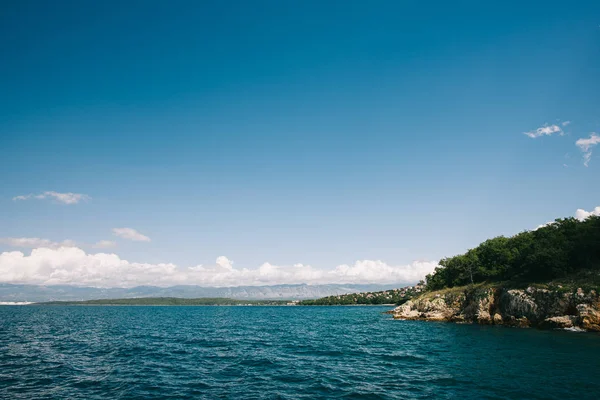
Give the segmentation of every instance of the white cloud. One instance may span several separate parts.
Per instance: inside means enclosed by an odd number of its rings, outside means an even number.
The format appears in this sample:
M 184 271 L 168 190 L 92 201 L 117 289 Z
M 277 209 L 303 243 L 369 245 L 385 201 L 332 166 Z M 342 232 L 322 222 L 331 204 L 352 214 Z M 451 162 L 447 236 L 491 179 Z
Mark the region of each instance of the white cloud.
M 9 238 L 0 238 L 0 243 L 2 243 L 12 247 L 25 248 L 38 248 L 42 247 L 47 248 L 74 247 L 78 244 L 71 240 L 65 240 L 61 242 L 56 242 L 46 239 L 32 237 L 32 238 L 25 237 L 17 238 L 7 237 Z
M 219 257 L 214 265 L 183 268 L 170 263 L 154 264 L 130 262 L 122 259 L 117 255 L 104 253 L 89 254 L 79 248 L 61 247 L 56 249 L 46 248 L 39 248 L 32 250 L 30 256 L 18 251 L 0 253 L 0 282 L 40 284 L 72 284 L 102 287 L 130 287 L 140 285 L 168 286 L 182 284 L 213 286 L 265 285 L 306 283 L 311 284 L 355 283 L 405 284 L 417 282 L 437 266 L 436 262 L 417 261 L 409 265 L 391 266 L 381 261 L 364 260 L 356 262 L 352 265 L 341 265 L 328 270 L 316 269 L 308 265 L 279 266 L 266 263 L 254 269 L 235 269 L 231 261 L 223 256 Z
M 13 199 L 14 201 L 34 199 L 43 199 L 52 198 L 57 201 L 63 204 L 70 205 L 79 203 L 79 202 L 91 199 L 89 195 L 67 192 L 69 193 L 61 193 L 53 191 L 47 191 L 37 195 L 32 194 L 15 196 Z
M 101 240 L 97 242 L 92 246 L 95 248 L 103 249 L 104 248 L 111 248 L 116 246 L 117 244 L 116 242 L 108 240 Z
M 577 209 L 575 213 L 575 218 L 581 221 L 583 221 L 591 216 L 600 216 L 600 206 L 597 206 L 599 207 L 595 207 L 592 211 L 586 211 L 582 209 Z M 532 231 L 534 231 L 544 227 L 551 225 L 555 223 L 554 221 L 551 221 L 541 225 L 539 225 Z
M 552 222 L 548 222 L 544 224 L 539 225 L 534 229 L 533 229 L 534 231 L 545 227 L 550 225 L 554 224 L 554 221 L 550 221 Z
M 148 242 L 152 240 L 149 237 L 142 234 L 134 229 L 130 228 L 113 228 L 113 234 L 124 239 L 135 241 L 139 241 Z
M 72 240 L 65 240 L 58 242 L 47 239 L 32 237 L 24 237 L 18 238 L 8 237 L 6 238 L 0 238 L 0 244 L 4 244 L 11 247 L 24 248 L 29 248 L 33 249 L 38 248 L 45 248 L 56 249 L 62 247 L 89 247 L 101 249 L 116 247 L 117 243 L 109 240 L 101 240 L 93 244 L 78 243 Z
M 564 127 L 568 126 L 571 122 L 572 121 L 564 121 L 560 124 Z
M 600 143 L 600 137 L 595 133 L 591 133 L 589 138 L 586 139 L 582 138 L 578 139 L 575 144 L 577 145 L 584 154 L 583 156 L 584 160 L 584 164 L 587 168 L 591 159 L 592 153 L 592 147 L 593 147 Z
M 431 273 L 438 264 L 436 262 L 420 261 L 416 261 L 411 264 L 402 266 L 391 266 L 381 261 L 365 260 L 360 261 L 356 261 L 352 266 L 344 265 L 337 266 L 332 275 L 351 283 L 373 282 L 371 283 L 398 282 L 415 282 L 424 278 L 426 274 Z
M 592 211 L 586 211 L 582 209 L 577 209 L 575 214 L 575 218 L 581 221 L 585 220 L 591 216 L 600 216 L 600 206 L 597 206 L 599 207 L 595 207 Z
M 531 138 L 537 138 L 545 135 L 549 136 L 555 133 L 560 133 L 558 134 L 563 135 L 564 133 L 561 127 L 555 124 L 551 125 L 545 124 L 545 125 L 534 130 L 528 132 L 524 132 L 524 134 Z M 569 121 L 566 120 L 567 124 L 563 123 L 562 126 L 568 125 Z
M 229 260 L 227 257 L 223 256 L 219 256 L 216 260 L 216 264 L 221 267 L 226 269 L 231 270 L 233 269 L 233 261 Z
M 174 282 L 176 267 L 171 264 L 155 264 L 131 263 L 120 259 L 117 255 L 101 253 L 95 254 L 87 254 L 79 248 L 61 247 L 57 249 L 43 248 L 33 249 L 29 257 L 18 251 L 0 253 L 0 281 L 17 283 L 50 284 L 75 284 L 90 285 L 102 287 L 119 286 L 134 286 L 139 283 L 155 282 L 159 285 L 169 279 L 169 283 Z

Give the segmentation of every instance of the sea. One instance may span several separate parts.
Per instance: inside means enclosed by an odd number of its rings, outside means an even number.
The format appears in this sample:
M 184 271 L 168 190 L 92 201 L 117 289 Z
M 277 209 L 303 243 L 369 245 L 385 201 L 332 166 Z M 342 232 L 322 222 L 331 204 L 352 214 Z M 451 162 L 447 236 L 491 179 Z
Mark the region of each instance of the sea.
M 399 321 L 384 313 L 391 307 L 367 306 L 188 306 L 0 306 L 0 399 L 562 399 L 600 399 L 600 334 L 415 321 Z

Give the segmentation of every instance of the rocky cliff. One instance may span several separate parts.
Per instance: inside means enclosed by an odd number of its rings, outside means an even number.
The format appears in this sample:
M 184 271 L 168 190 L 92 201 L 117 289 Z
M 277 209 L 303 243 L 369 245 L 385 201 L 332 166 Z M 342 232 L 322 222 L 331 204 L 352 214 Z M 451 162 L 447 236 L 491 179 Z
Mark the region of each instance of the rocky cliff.
M 533 327 L 550 329 L 562 328 L 600 332 L 600 297 L 595 290 L 584 291 L 580 287 L 575 291 L 567 291 L 560 288 L 550 290 L 531 287 L 524 289 L 511 289 L 496 287 L 477 286 L 473 287 L 454 288 L 449 290 L 425 293 L 399 306 L 391 312 L 395 319 L 459 322 L 465 322 L 523 327 Z

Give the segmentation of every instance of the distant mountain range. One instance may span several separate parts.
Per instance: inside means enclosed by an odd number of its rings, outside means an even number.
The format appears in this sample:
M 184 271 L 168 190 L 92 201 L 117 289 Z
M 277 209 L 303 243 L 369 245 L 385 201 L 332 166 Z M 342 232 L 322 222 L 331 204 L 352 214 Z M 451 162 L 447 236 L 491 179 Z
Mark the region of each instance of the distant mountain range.
M 58 301 L 76 301 L 102 299 L 116 299 L 146 297 L 169 297 L 190 298 L 217 297 L 237 299 L 284 299 L 288 300 L 299 299 L 314 299 L 329 296 L 353 293 L 378 291 L 396 288 L 403 286 L 402 284 L 384 285 L 331 284 L 327 285 L 309 285 L 305 284 L 291 285 L 256 286 L 222 287 L 206 287 L 187 285 L 183 285 L 168 287 L 142 286 L 130 288 L 105 288 L 83 287 L 65 285 L 45 286 L 18 284 L 0 284 L 0 302 L 35 302 Z

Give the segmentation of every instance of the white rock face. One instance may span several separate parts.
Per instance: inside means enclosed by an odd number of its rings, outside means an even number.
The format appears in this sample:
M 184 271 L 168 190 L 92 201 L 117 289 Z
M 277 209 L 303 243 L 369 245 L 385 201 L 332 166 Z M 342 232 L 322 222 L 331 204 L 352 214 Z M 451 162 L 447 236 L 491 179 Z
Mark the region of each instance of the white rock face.
M 502 296 L 501 300 L 503 309 L 506 313 L 511 315 L 518 319 L 525 317 L 529 319 L 533 316 L 537 315 L 538 311 L 538 307 L 533 298 L 529 293 L 521 290 L 507 290 Z

